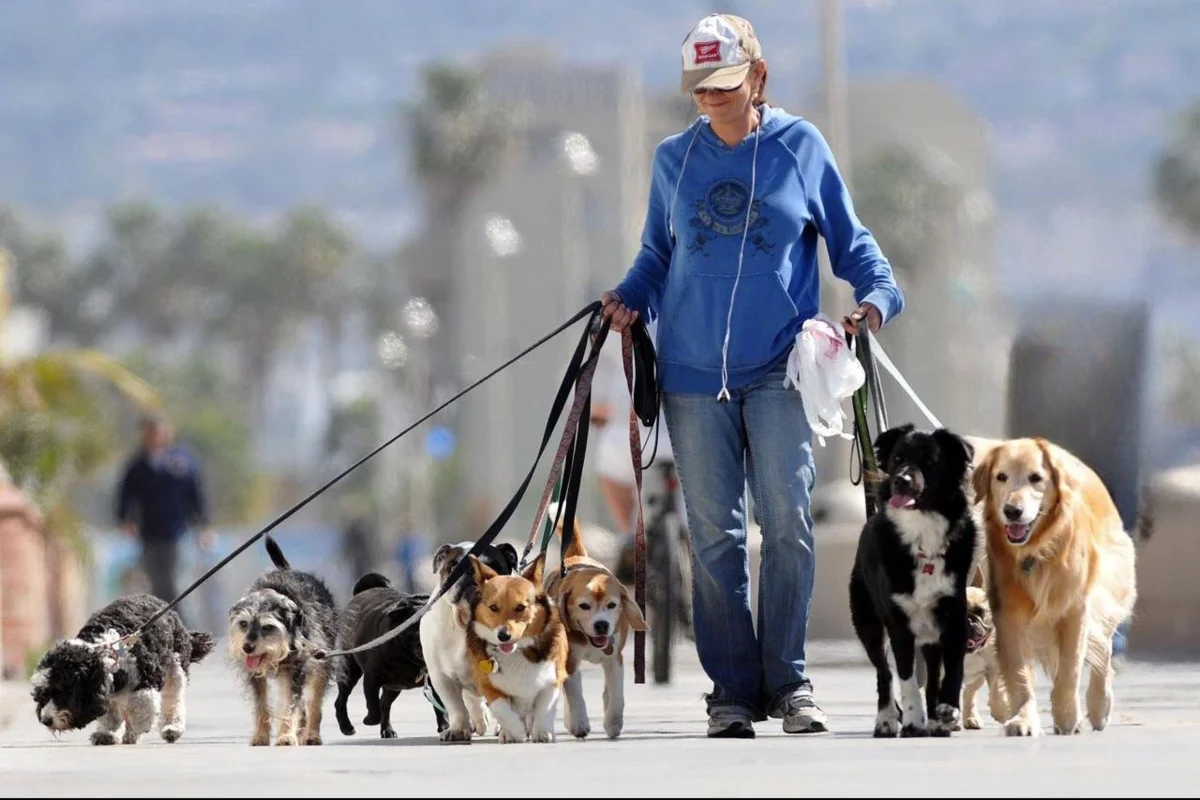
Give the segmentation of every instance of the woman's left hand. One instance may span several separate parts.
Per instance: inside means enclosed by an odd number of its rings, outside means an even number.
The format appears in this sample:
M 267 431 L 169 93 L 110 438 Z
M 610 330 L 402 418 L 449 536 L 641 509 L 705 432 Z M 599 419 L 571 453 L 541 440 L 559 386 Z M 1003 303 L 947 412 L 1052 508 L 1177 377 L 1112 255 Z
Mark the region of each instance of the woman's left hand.
M 853 312 L 842 320 L 844 330 L 851 335 L 857 335 L 859 321 L 865 316 L 868 322 L 868 326 L 871 333 L 878 333 L 882 325 L 882 318 L 881 313 L 877 307 L 870 303 L 863 303 Z

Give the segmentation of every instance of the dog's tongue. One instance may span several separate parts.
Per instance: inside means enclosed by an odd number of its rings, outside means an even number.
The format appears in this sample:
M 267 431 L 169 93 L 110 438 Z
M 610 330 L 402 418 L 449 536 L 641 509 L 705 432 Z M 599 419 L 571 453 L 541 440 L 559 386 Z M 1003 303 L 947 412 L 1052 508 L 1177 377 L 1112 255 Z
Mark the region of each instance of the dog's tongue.
M 1029 526 L 1019 523 L 1007 524 L 1007 535 L 1010 541 L 1015 542 L 1021 542 L 1025 537 Z
M 263 656 L 259 654 L 247 655 L 245 658 L 245 665 L 248 670 L 253 671 L 258 668 L 263 658 Z
M 598 649 L 603 649 L 608 645 L 609 637 L 607 636 L 591 636 L 590 639 L 592 646 Z
M 911 508 L 915 503 L 916 501 L 914 497 L 894 494 L 889 499 L 889 507 L 896 509 Z
M 511 642 L 507 642 L 498 645 L 498 650 L 502 653 L 507 654 L 512 653 L 515 648 L 515 644 Z

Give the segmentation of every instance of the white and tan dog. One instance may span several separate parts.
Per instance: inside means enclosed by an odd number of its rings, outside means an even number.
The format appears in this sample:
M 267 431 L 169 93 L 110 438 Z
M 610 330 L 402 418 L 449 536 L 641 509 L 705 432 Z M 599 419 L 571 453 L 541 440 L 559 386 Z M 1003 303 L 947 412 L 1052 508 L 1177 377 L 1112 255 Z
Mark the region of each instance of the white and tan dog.
M 607 567 L 589 555 L 583 543 L 580 528 L 576 520 L 574 537 L 564 557 L 565 575 L 558 569 L 549 570 L 545 580 L 546 592 L 556 604 L 567 629 L 570 648 L 564 690 L 565 699 L 564 722 L 568 732 L 581 739 L 590 733 L 590 723 L 582 689 L 581 661 L 599 664 L 604 672 L 604 729 L 609 738 L 618 738 L 623 728 L 624 696 L 624 671 L 623 650 L 630 633 L 649 629 L 644 616 L 628 590 Z M 561 537 L 561 523 L 557 531 Z
M 434 691 L 445 707 L 448 718 L 448 727 L 438 733 L 442 742 L 469 742 L 473 735 L 484 735 L 493 727 L 483 696 L 479 693 L 474 676 L 475 666 L 468 655 L 466 627 L 469 621 L 472 595 L 478 591 L 473 571 L 467 568 L 455 585 L 434 604 L 420 622 L 420 642 L 428 676 Z M 455 544 L 442 544 L 433 556 L 433 571 L 439 575 L 439 583 L 444 583 L 456 565 L 475 544 L 468 541 Z M 511 574 L 518 564 L 517 550 L 509 543 L 502 543 L 484 549 L 481 561 L 499 574 Z

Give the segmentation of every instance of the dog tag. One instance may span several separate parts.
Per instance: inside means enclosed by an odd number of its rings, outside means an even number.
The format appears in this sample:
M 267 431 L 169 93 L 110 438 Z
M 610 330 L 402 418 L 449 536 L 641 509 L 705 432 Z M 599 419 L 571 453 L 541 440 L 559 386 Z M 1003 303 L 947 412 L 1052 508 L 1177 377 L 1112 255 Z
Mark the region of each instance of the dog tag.
M 499 668 L 498 662 L 494 658 L 478 662 L 480 670 L 486 674 L 489 674 L 497 672 Z
M 934 574 L 934 564 L 931 562 L 926 562 L 922 569 L 923 574 L 930 575 Z

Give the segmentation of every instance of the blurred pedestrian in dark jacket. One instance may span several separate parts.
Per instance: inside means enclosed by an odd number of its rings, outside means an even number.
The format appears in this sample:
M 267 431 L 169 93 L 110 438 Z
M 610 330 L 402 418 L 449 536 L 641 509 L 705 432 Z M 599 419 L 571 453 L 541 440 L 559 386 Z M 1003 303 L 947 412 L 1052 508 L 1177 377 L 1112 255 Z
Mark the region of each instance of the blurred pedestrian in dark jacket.
M 198 465 L 189 450 L 173 441 L 173 431 L 168 420 L 160 416 L 146 416 L 141 423 L 142 445 L 129 461 L 119 486 L 116 512 L 117 522 L 128 535 L 137 537 L 142 548 L 142 564 L 154 594 L 168 602 L 178 595 L 176 582 L 179 546 L 190 527 L 199 529 L 199 546 L 202 551 L 209 549 L 213 536 L 207 529 L 208 513 L 203 485 Z

